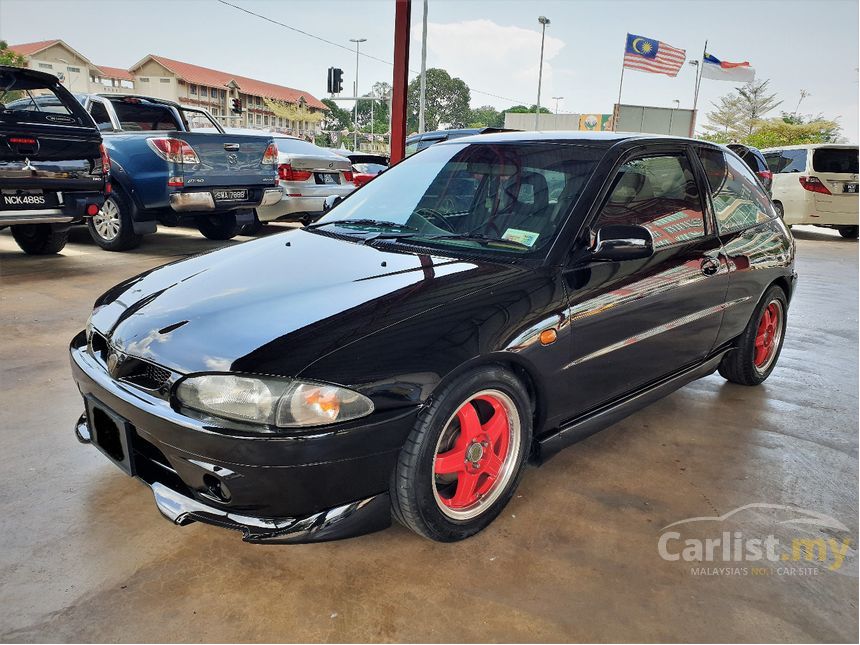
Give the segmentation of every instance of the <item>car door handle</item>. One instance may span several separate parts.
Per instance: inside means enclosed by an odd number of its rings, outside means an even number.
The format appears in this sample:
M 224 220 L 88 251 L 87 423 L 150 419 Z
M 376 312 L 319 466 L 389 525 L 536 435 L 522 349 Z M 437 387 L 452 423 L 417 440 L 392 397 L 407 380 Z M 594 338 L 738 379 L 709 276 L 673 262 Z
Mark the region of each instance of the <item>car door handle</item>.
M 701 262 L 701 270 L 704 275 L 715 275 L 719 271 L 720 265 L 719 261 L 717 259 L 709 257 L 705 257 Z

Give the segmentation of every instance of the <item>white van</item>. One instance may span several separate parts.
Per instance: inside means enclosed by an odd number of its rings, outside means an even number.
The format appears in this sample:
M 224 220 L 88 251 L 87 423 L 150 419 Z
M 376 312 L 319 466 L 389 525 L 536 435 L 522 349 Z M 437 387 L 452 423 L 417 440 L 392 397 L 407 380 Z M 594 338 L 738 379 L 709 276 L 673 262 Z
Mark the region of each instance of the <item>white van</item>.
M 842 236 L 853 239 L 858 237 L 858 205 L 858 145 L 810 144 L 763 149 L 762 152 L 773 175 L 772 196 L 775 206 L 787 225 L 808 224 L 837 229 Z

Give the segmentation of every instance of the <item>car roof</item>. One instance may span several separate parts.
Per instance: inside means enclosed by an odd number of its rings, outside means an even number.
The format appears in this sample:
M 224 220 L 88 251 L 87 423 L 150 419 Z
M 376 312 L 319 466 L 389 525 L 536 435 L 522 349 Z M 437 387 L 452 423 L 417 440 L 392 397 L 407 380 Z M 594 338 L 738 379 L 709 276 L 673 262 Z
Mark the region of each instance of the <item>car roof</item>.
M 683 137 L 642 133 L 611 132 L 571 131 L 513 131 L 509 132 L 499 132 L 469 136 L 441 142 L 435 145 L 443 145 L 469 143 L 563 142 L 585 143 L 595 145 L 608 147 L 622 141 L 650 142 L 661 142 L 693 143 L 715 147 L 717 146 L 711 142 Z
M 428 131 L 421 133 L 412 134 L 407 137 L 407 143 L 425 138 L 430 139 L 452 137 L 460 138 L 466 136 L 476 134 L 515 131 L 519 131 L 511 129 L 492 127 L 467 128 L 463 128 L 440 130 Z
M 858 149 L 858 144 L 821 143 L 815 144 L 806 144 L 792 145 L 763 148 L 761 152 L 772 152 L 782 150 L 792 150 L 807 149 L 828 148 Z

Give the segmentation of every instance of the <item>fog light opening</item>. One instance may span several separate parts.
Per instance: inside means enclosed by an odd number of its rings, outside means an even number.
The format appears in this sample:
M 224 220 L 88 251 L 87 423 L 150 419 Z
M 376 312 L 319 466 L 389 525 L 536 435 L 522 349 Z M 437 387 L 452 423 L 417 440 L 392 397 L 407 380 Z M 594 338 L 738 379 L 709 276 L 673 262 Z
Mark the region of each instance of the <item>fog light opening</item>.
M 210 474 L 203 474 L 203 483 L 208 493 L 214 497 L 224 502 L 229 502 L 231 498 L 230 493 L 226 486 L 217 478 Z

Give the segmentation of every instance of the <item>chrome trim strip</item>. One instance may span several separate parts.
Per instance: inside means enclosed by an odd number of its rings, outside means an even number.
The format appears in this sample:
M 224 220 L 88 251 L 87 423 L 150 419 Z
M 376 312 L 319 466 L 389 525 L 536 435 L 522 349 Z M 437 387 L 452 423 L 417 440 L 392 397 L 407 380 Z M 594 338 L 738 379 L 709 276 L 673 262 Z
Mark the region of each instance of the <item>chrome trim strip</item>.
M 75 216 L 63 214 L 62 209 L 36 209 L 32 210 L 26 210 L 6 211 L 0 210 L 0 226 L 27 224 L 50 223 L 68 223 L 75 220 Z
M 683 316 L 639 333 L 585 355 L 570 362 L 565 368 L 577 366 L 585 362 L 639 342 L 714 314 L 720 313 L 729 308 L 750 300 L 752 296 L 747 296 L 736 300 L 730 301 Z

